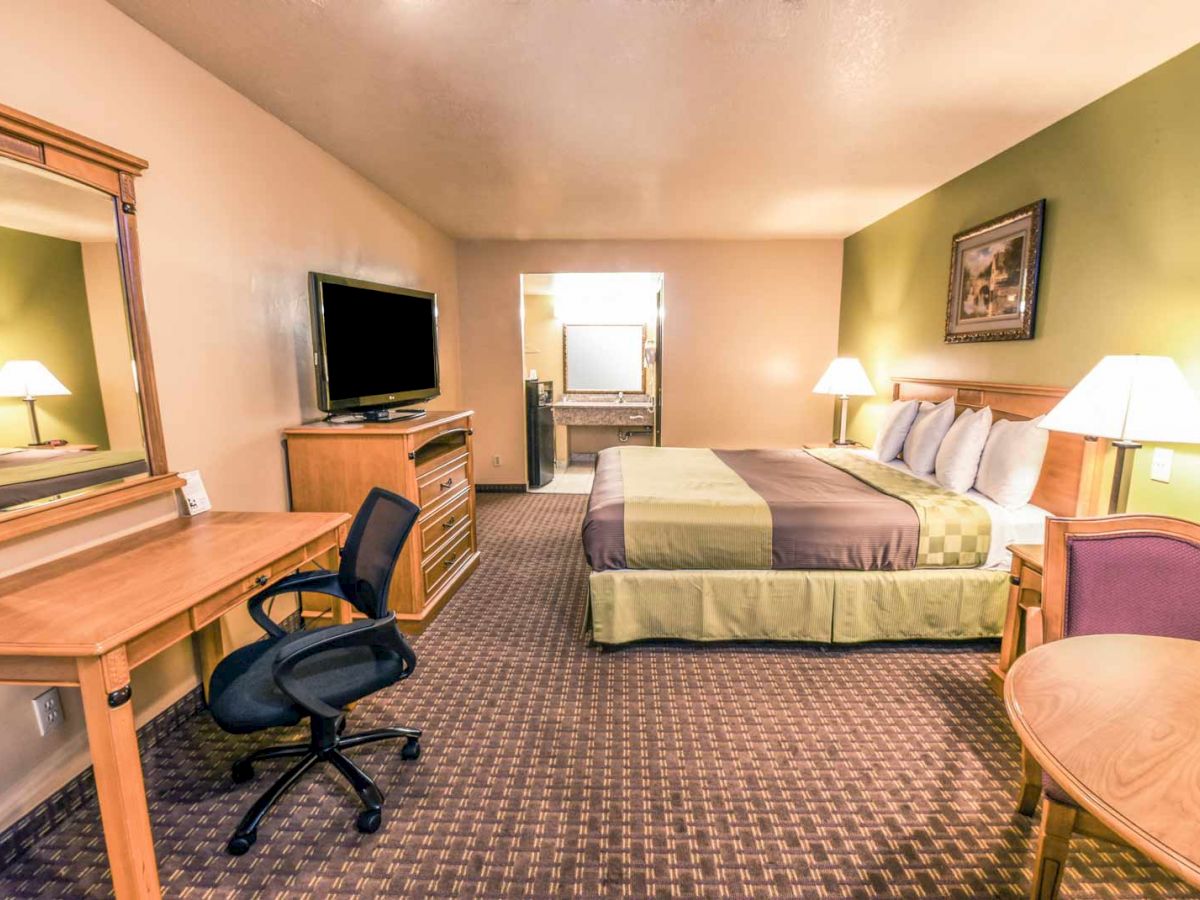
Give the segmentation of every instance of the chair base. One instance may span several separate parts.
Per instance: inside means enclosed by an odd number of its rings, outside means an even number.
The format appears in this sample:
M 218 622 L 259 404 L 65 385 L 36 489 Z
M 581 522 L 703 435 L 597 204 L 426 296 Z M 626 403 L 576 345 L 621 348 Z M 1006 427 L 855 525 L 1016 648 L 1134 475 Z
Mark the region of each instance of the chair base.
M 237 856 L 245 854 L 256 843 L 258 826 L 266 815 L 312 766 L 321 761 L 329 762 L 347 780 L 358 796 L 364 807 L 357 817 L 356 826 L 361 833 L 374 833 L 381 825 L 384 796 L 372 779 L 342 752 L 346 750 L 385 740 L 404 739 L 406 743 L 400 752 L 403 759 L 414 760 L 420 757 L 420 730 L 406 727 L 390 727 L 344 736 L 345 716 L 337 719 L 311 719 L 311 741 L 275 746 L 258 750 L 236 761 L 231 770 L 232 780 L 238 784 L 247 782 L 254 777 L 254 763 L 263 760 L 300 757 L 299 761 L 275 782 L 257 799 L 244 816 L 227 845 L 228 853 Z

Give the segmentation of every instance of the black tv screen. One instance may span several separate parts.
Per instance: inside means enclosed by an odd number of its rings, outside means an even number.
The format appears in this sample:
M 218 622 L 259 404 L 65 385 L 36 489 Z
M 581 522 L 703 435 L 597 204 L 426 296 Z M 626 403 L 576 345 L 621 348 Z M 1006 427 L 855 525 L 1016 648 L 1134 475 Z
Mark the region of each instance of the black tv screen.
M 311 273 L 315 357 L 320 408 L 330 411 L 402 405 L 439 396 L 440 388 L 437 343 L 437 317 L 436 294 L 321 274 Z

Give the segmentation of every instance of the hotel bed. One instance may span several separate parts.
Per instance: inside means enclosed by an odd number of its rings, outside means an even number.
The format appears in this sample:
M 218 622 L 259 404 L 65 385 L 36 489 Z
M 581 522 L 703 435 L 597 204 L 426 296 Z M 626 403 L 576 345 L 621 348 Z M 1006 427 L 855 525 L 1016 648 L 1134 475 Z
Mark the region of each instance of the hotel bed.
M 1008 510 L 973 490 L 958 495 L 910 472 L 903 462 L 880 463 L 861 450 L 764 450 L 720 451 L 680 448 L 614 448 L 601 454 L 583 528 L 584 548 L 591 568 L 588 617 L 594 641 L 609 645 L 650 638 L 777 640 L 841 642 L 919 638 L 964 639 L 999 635 L 1008 589 L 1009 543 L 1040 543 L 1048 514 L 1075 514 L 1083 506 L 1085 449 L 1082 440 L 1052 435 L 1033 504 Z M 905 380 L 896 384 L 895 398 L 941 400 L 953 395 L 960 409 L 990 406 L 999 417 L 1021 419 L 1044 413 L 1063 393 L 1056 389 L 955 382 Z
M 0 510 L 136 475 L 148 473 L 145 451 L 101 450 L 85 450 L 49 447 L 24 449 L 0 453 Z

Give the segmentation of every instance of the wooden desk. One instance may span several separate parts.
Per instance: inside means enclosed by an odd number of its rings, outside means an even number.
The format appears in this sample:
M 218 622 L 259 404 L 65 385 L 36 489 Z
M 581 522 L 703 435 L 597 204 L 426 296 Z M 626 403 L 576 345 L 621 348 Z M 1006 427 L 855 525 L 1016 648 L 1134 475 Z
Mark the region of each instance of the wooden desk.
M 1025 651 L 1027 610 L 1041 607 L 1043 569 L 1044 565 L 1044 544 L 1011 544 L 1008 548 L 1012 554 L 1010 574 L 1010 586 L 999 658 L 991 668 L 990 677 L 991 684 L 997 696 L 1003 696 L 1003 685 L 1008 671 L 1017 658 Z
M 1200 641 L 1131 635 L 1095 635 L 1053 641 L 1024 654 L 1011 668 L 1005 682 L 1005 702 L 1015 728 L 1025 746 L 1043 768 L 1071 797 L 1119 836 L 1196 887 L 1200 885 L 1200 651 Z
M 0 580 L 0 683 L 79 686 L 81 692 L 102 820 L 115 891 L 119 898 L 161 896 L 132 708 L 129 670 L 182 639 L 196 634 L 205 681 L 224 653 L 219 617 L 242 604 L 257 590 L 340 545 L 348 515 L 340 513 L 245 513 L 209 512 L 192 519 L 181 518 Z

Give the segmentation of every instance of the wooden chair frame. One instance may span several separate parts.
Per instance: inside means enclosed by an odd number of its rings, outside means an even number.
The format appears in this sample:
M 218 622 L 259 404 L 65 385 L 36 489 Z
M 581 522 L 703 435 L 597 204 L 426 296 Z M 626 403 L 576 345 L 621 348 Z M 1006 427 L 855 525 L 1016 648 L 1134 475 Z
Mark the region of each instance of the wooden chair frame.
M 149 167 L 146 161 L 30 115 L 0 104 L 0 157 L 60 175 L 108 194 L 113 199 L 122 279 L 125 296 L 149 474 L 130 477 L 119 483 L 24 509 L 0 513 L 0 541 L 9 540 L 132 503 L 175 489 L 183 483 L 168 468 L 142 288 L 136 212 L 135 179 Z
M 1062 639 L 1067 609 L 1067 556 L 1069 543 L 1073 537 L 1099 535 L 1142 535 L 1178 538 L 1200 546 L 1200 524 L 1175 518 L 1149 515 L 1119 515 L 1084 519 L 1052 518 L 1047 522 L 1041 608 L 1028 609 L 1026 621 L 1027 650 L 1043 643 Z M 1069 851 L 1071 835 L 1077 833 L 1125 844 L 1125 839 L 1083 808 L 1060 802 L 1043 793 L 1041 767 L 1028 751 L 1022 746 L 1022 781 L 1018 795 L 1018 812 L 1032 817 L 1040 796 L 1043 806 L 1030 896 L 1036 900 L 1051 900 L 1057 895 Z

